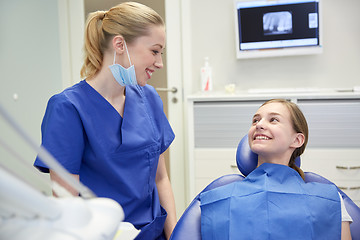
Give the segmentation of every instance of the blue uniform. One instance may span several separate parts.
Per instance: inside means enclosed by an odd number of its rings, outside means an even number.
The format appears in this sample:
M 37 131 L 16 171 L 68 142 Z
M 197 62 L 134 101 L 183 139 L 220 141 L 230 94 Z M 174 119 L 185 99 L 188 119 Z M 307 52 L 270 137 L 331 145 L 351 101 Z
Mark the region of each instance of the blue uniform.
M 106 197 L 114 199 L 123 207 L 125 214 L 125 221 L 131 222 L 137 228 L 142 230 L 137 239 L 156 239 L 163 236 L 163 228 L 167 213 L 160 205 L 155 179 L 159 157 L 169 146 L 174 138 L 174 134 L 164 113 L 161 99 L 153 87 L 147 85 L 143 87 L 139 86 L 127 86 L 125 91 L 126 97 L 123 117 L 114 109 L 112 105 L 85 81 L 82 81 L 52 97 L 49 101 L 41 128 L 42 134 L 42 144 L 70 173 L 79 175 L 81 182 L 87 186 L 99 197 Z M 48 168 L 38 157 L 33 164 L 43 172 L 49 172 Z
M 201 201 L 201 232 L 203 240 L 249 239 L 256 240 L 315 240 L 319 239 L 334 240 L 341 240 L 341 209 L 340 200 L 337 189 L 334 185 L 317 183 L 305 183 L 297 172 L 291 168 L 283 165 L 264 163 L 252 172 L 243 180 L 202 193 L 200 197 Z

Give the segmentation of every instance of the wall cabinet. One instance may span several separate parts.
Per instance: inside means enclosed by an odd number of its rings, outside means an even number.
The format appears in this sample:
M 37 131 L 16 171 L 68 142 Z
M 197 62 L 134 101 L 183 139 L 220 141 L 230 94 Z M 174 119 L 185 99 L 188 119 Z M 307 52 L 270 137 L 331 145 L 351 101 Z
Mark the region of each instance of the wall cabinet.
M 302 110 L 308 121 L 310 136 L 307 148 L 302 157 L 301 168 L 305 171 L 314 172 L 332 181 L 353 199 L 360 206 L 360 92 L 335 92 L 285 94 L 285 93 L 268 95 L 262 94 L 240 94 L 236 95 L 212 94 L 202 94 L 190 96 L 188 100 L 188 127 L 189 133 L 187 166 L 189 175 L 188 183 L 189 195 L 189 200 L 198 194 L 204 187 L 217 178 L 223 175 L 235 173 L 239 174 L 236 164 L 236 148 L 242 137 L 248 132 L 253 115 L 261 104 L 272 98 L 284 98 L 297 103 Z

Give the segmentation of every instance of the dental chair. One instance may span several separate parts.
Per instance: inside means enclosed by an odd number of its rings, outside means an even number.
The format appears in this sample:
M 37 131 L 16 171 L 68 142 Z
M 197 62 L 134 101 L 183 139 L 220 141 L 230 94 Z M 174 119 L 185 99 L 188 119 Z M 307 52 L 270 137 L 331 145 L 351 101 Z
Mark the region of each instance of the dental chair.
M 257 167 L 257 154 L 253 153 L 250 148 L 248 142 L 248 137 L 246 134 L 240 142 L 237 149 L 236 158 L 237 165 L 240 171 L 244 175 L 236 174 L 231 174 L 223 176 L 215 180 L 211 183 L 200 193 L 195 197 L 183 214 L 176 225 L 170 238 L 170 240 L 182 240 L 186 239 L 197 240 L 201 240 L 201 232 L 200 227 L 201 223 L 200 219 L 201 215 L 200 200 L 200 194 L 210 190 L 233 182 L 242 180 L 252 171 Z M 344 201 L 345 206 L 350 216 L 352 217 L 353 221 L 350 225 L 352 240 L 360 240 L 360 208 L 342 191 L 338 189 Z M 305 182 L 331 183 L 330 181 L 314 173 L 309 172 L 305 172 Z M 296 158 L 296 164 L 300 167 L 300 158 Z

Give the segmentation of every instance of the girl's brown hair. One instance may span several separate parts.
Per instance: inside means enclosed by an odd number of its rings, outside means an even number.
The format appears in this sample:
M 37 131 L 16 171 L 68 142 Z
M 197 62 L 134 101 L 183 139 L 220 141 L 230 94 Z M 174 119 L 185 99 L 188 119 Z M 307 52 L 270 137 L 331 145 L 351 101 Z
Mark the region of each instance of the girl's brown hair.
M 301 155 L 305 150 L 308 140 L 309 133 L 308 126 L 306 119 L 299 107 L 294 103 L 286 100 L 284 99 L 273 99 L 266 102 L 261 106 L 263 106 L 270 103 L 280 103 L 286 106 L 290 113 L 291 123 L 292 121 L 293 129 L 298 133 L 302 133 L 304 136 L 304 141 L 303 145 L 294 150 L 290 159 L 288 166 L 292 168 L 297 171 L 304 180 L 305 180 L 305 176 L 303 171 L 295 164 L 295 159 Z
M 92 77 L 101 69 L 104 53 L 107 49 L 112 38 L 117 35 L 122 35 L 127 43 L 132 43 L 137 38 L 141 36 L 146 36 L 148 33 L 149 26 L 153 25 L 158 26 L 164 26 L 164 22 L 161 16 L 152 9 L 142 4 L 134 2 L 125 2 L 114 7 L 107 11 L 97 11 L 89 14 L 86 23 L 84 41 L 84 62 L 80 73 L 82 78 L 88 78 Z

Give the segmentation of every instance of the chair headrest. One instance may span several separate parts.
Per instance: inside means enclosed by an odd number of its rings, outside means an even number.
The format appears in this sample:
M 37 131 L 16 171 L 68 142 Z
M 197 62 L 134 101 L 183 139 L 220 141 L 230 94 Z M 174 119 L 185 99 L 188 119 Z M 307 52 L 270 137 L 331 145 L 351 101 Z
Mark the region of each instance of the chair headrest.
M 258 155 L 251 150 L 249 144 L 248 139 L 248 135 L 246 134 L 241 140 L 239 144 L 238 145 L 236 156 L 236 160 L 238 168 L 243 175 L 246 176 L 256 168 L 258 163 Z M 297 157 L 295 161 L 296 164 L 299 168 L 301 164 L 301 160 L 300 157 Z

